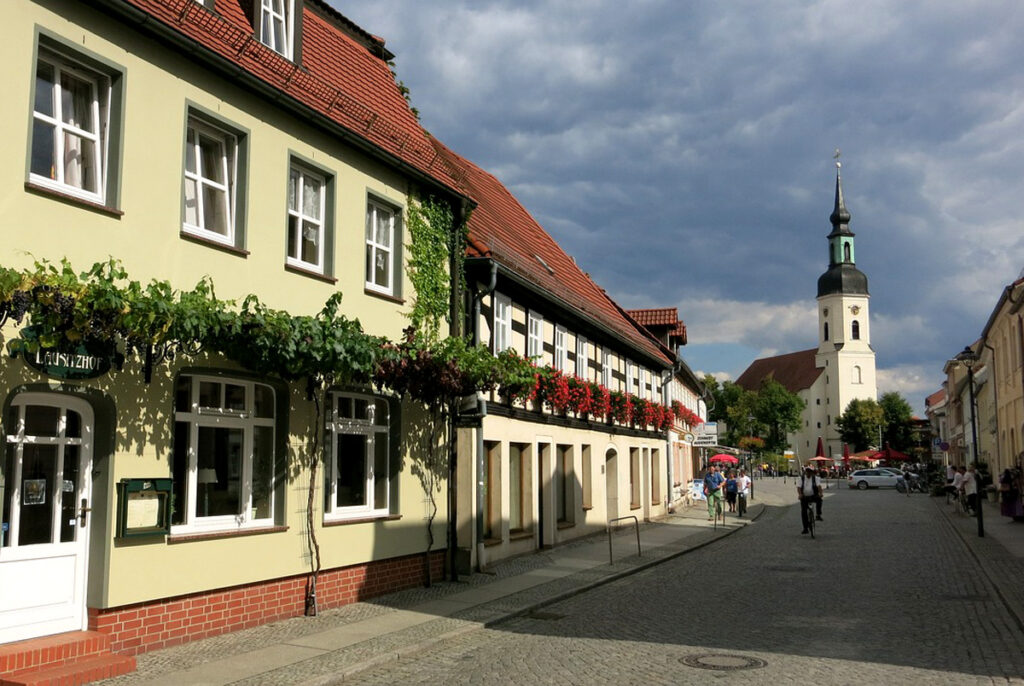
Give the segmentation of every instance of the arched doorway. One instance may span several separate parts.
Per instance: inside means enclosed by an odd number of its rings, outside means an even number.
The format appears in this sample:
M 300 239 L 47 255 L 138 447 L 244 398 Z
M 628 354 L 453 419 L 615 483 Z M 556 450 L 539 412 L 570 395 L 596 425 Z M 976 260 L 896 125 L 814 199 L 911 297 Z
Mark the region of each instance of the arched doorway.
M 85 598 L 88 540 L 88 515 L 91 498 L 91 475 L 95 417 L 90 405 L 81 399 L 59 394 L 26 392 L 13 398 L 4 421 L 3 487 L 0 491 L 2 518 L 0 525 L 0 587 L 19 591 L 0 594 L 0 643 L 86 628 Z

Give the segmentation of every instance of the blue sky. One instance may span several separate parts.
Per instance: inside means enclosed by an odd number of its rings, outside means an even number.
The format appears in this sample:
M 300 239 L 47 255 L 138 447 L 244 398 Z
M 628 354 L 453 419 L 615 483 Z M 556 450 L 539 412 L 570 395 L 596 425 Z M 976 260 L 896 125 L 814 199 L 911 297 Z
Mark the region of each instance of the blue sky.
M 733 379 L 755 358 L 816 346 L 816 279 L 825 270 L 835 176 L 833 150 L 842 149 L 844 192 L 856 241 L 857 266 L 870 278 L 872 344 L 877 353 L 879 392 L 899 390 L 920 414 L 925 396 L 941 387 L 943 362 L 978 337 L 1000 293 L 1024 268 L 1024 39 L 1024 3 L 1013 1 L 825 1 L 530 0 L 330 0 L 337 9 L 368 31 L 385 38 L 425 127 L 458 152 L 495 174 L 592 277 L 626 308 L 677 306 L 689 330 L 684 356 L 693 369 Z

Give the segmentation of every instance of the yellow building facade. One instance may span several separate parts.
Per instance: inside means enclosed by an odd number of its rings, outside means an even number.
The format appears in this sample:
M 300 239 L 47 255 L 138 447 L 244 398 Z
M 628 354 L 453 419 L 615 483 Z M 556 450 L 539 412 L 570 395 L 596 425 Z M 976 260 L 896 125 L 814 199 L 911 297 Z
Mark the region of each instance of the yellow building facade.
M 208 278 L 218 298 L 238 302 L 253 294 L 268 308 L 312 316 L 336 293 L 343 293 L 342 312 L 371 335 L 400 340 L 414 294 L 407 283 L 405 219 L 412 192 L 429 191 L 457 206 L 464 201 L 447 174 L 415 156 L 429 147 L 389 74 L 383 44 L 315 0 L 298 3 L 280 20 L 288 46 L 244 23 L 243 4 L 210 0 L 77 2 L 16 0 L 7 7 L 0 50 L 11 85 L 0 112 L 9 145 L 0 172 L 2 266 L 15 270 L 66 260 L 77 273 L 115 257 L 133 280 L 164 280 L 183 291 Z M 419 407 L 361 384 L 311 389 L 303 382 L 261 375 L 219 355 L 201 351 L 168 359 L 129 356 L 123 366 L 79 379 L 71 368 L 109 363 L 56 350 L 48 359 L 4 358 L 0 368 L 4 451 L 0 566 L 0 643 L 91 627 L 110 634 L 116 651 L 138 652 L 310 611 L 310 571 L 320 557 L 316 607 L 337 605 L 421 582 L 437 573 L 445 534 L 444 473 L 427 485 L 413 467 L 430 459 L 404 437 L 428 420 Z M 380 100 L 366 105 L 327 78 L 339 59 L 366 78 L 365 91 Z M 336 111 L 359 104 L 376 123 L 358 133 Z M 25 336 L 24 322 L 8 316 L 2 332 L 5 344 Z M 246 38 L 243 51 L 234 54 L 223 43 L 230 30 Z M 427 520 L 425 503 L 436 497 L 438 515 Z M 398 131 L 406 142 L 388 144 Z

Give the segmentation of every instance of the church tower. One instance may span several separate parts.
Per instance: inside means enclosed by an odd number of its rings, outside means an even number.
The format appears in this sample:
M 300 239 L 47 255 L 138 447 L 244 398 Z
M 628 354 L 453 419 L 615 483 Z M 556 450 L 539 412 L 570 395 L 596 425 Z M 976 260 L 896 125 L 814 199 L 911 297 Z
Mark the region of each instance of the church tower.
M 877 399 L 875 354 L 871 346 L 868 281 L 866 275 L 855 267 L 854 233 L 849 230 L 850 215 L 844 203 L 841 181 L 841 164 L 837 161 L 834 209 L 830 217 L 832 232 L 828 235 L 829 267 L 819 278 L 817 291 L 819 344 L 815 359 L 824 376 L 823 400 L 826 416 L 826 425 L 823 432 L 828 455 L 841 454 L 842 446 L 835 420 L 853 399 Z

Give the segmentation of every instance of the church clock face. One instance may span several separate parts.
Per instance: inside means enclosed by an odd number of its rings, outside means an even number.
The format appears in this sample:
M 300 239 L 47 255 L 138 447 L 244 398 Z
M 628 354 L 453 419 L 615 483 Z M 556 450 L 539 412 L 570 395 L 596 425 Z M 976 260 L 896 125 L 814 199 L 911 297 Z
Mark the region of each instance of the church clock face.
M 823 316 L 827 317 L 829 315 L 829 311 L 826 307 L 823 311 Z
M 853 315 L 858 315 L 860 311 L 860 307 L 858 305 L 854 305 L 850 307 L 850 310 Z

